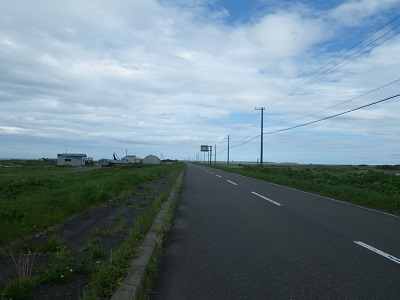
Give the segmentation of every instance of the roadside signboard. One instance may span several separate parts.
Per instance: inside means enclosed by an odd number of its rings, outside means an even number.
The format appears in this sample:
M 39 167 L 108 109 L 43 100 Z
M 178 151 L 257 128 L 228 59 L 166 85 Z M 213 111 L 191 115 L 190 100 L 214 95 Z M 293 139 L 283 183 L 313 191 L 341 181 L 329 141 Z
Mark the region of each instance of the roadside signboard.
M 209 150 L 209 146 L 207 145 L 201 145 L 201 152 L 208 152 Z

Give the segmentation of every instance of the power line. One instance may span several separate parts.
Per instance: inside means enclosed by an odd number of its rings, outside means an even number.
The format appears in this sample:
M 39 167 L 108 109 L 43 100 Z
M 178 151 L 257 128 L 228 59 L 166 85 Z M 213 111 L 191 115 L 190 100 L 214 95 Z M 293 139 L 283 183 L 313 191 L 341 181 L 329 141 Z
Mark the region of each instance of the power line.
M 345 101 L 341 102 L 337 104 L 326 108 L 316 112 L 300 117 L 290 120 L 286 122 L 282 122 L 270 125 L 271 126 L 275 126 L 279 125 L 284 124 L 302 119 L 308 117 L 312 116 L 317 114 L 328 110 L 344 104 L 352 101 L 356 99 L 360 98 L 364 96 L 372 93 L 399 81 L 400 81 L 400 78 L 391 82 L 379 87 L 369 91 L 357 96 Z
M 353 57 L 355 55 L 382 38 L 399 27 L 400 25 L 395 26 L 395 27 L 381 35 L 372 41 L 349 56 L 345 58 L 340 61 L 319 74 L 318 73 L 360 45 L 375 35 L 389 25 L 395 21 L 400 18 L 400 14 L 394 18 L 353 46 L 315 71 L 297 83 L 291 86 L 279 94 L 267 101 L 262 105 L 270 105 L 284 99 L 293 94 L 300 91 L 306 87 L 318 81 L 348 64 L 363 55 L 369 52 L 383 43 L 397 35 L 400 32 L 395 33 L 386 39 L 377 44 L 363 52 L 359 56 Z M 244 125 L 248 123 L 256 117 L 256 113 L 252 113 L 249 117 L 248 115 L 245 120 L 238 126 L 239 128 L 234 131 L 238 132 L 244 128 Z M 354 57 L 350 60 L 348 59 Z
M 400 96 L 400 94 L 398 94 L 381 100 L 370 103 L 347 111 L 333 115 L 323 118 L 305 123 L 287 128 L 282 129 L 274 131 L 263 133 L 266 134 L 271 134 L 280 132 L 290 130 L 308 125 L 319 122 L 336 117 L 352 112 L 358 110 L 374 105 L 379 103 L 384 102 L 389 100 Z
M 241 146 L 250 142 L 254 140 L 259 137 L 260 137 L 260 134 L 246 141 L 236 145 L 229 147 L 231 148 L 235 148 Z
M 336 63 L 335 62 L 342 57 L 363 43 L 399 18 L 400 18 L 400 14 L 381 27 L 347 50 L 312 73 L 297 83 L 291 86 L 279 94 L 273 97 L 263 104 L 270 105 L 284 99 L 293 94 L 316 82 L 341 68 L 377 47 L 400 33 L 400 32 L 396 32 L 385 39 L 374 45 L 373 44 L 400 27 L 400 25 L 398 25 L 373 40 L 347 57 Z M 262 134 L 270 134 L 289 130 L 308 125 L 325 120 L 339 116 L 373 105 L 398 97 L 400 94 L 384 99 L 362 106 L 334 115 L 325 118 L 279 130 L 268 132 Z M 338 106 L 356 99 L 399 81 L 400 79 L 397 80 L 353 98 L 322 110 L 290 121 L 289 122 L 305 118 Z M 242 130 L 247 122 L 248 123 L 256 117 L 256 113 L 253 113 L 248 116 L 237 127 L 236 133 Z M 229 146 L 217 154 L 223 153 L 231 148 L 238 147 L 248 143 L 261 136 L 262 135 L 258 135 L 233 146 Z M 318 73 L 322 70 L 333 63 L 335 64 L 321 73 Z M 276 126 L 283 123 L 275 124 Z M 365 49 L 370 46 L 370 48 Z M 359 53 L 359 55 L 354 56 Z
M 274 97 L 267 101 L 264 105 L 270 104 L 274 100 L 283 96 L 285 96 L 285 94 L 289 95 L 292 93 L 287 93 L 295 87 L 299 85 L 306 80 L 316 74 L 320 71 L 348 53 L 377 33 L 392 23 L 399 18 L 400 18 L 400 15 L 397 15 L 396 17 L 381 27 L 370 34 L 362 40 L 344 52 L 321 67 L 317 70 L 307 76 L 303 79 L 297 83 L 291 86 L 285 90 L 280 94 Z M 374 42 L 374 41 L 368 44 L 369 45 Z M 350 56 L 354 55 L 354 53 Z M 397 28 L 398 26 L 394 27 Z M 385 35 L 387 34 L 386 32 Z
M 276 133 L 290 130 L 309 125 L 330 119 L 344 115 L 354 111 L 362 109 L 376 104 L 390 100 L 396 98 L 400 96 L 400 94 L 396 94 L 396 95 L 367 104 L 336 114 L 323 118 L 305 123 L 290 127 L 276 130 L 262 133 L 264 134 L 264 135 Z M 259 134 L 247 140 L 236 145 L 235 145 L 229 147 L 230 149 L 239 147 L 244 145 L 253 141 L 261 136 L 261 134 Z M 227 148 L 222 151 L 217 154 L 221 154 L 225 152 L 225 151 L 229 149 Z M 393 81 L 392 83 L 400 80 L 400 79 Z M 359 96 L 359 97 L 363 96 L 363 95 Z M 373 90 L 374 91 L 378 89 Z M 340 104 L 336 105 L 337 106 Z
M 239 143 L 248 139 L 254 135 L 258 130 L 259 132 L 259 130 L 257 127 L 252 133 L 248 135 L 244 138 L 239 141 Z
M 382 44 L 400 33 L 400 32 L 397 32 L 377 44 L 366 50 L 362 52 L 361 51 L 368 47 L 382 38 L 391 32 L 400 27 L 398 24 L 397 26 L 380 36 L 355 52 L 345 59 L 344 59 L 330 67 L 318 75 L 312 78 L 294 89 L 295 85 L 290 88 L 286 90 L 288 92 L 281 94 L 283 95 L 275 99 L 271 99 L 266 105 L 270 105 L 286 98 L 289 96 L 294 94 L 300 91 L 327 76 L 338 70 L 348 64 Z M 336 59 L 324 66 L 324 67 L 335 61 Z M 361 52 L 362 53 L 354 57 L 353 56 Z M 317 73 L 318 71 L 311 74 L 313 75 Z M 310 76 L 305 79 L 312 77 Z
M 290 127 L 278 130 L 267 132 L 264 133 L 264 135 L 277 133 L 294 129 L 312 124 L 319 122 L 337 117 L 354 111 L 358 110 L 390 100 L 400 96 L 400 94 L 398 94 L 379 100 L 365 105 L 336 114 L 316 120 L 309 122 Z M 246 141 L 236 145 L 229 147 L 232 148 L 239 147 L 252 141 L 261 136 L 259 135 L 256 136 Z

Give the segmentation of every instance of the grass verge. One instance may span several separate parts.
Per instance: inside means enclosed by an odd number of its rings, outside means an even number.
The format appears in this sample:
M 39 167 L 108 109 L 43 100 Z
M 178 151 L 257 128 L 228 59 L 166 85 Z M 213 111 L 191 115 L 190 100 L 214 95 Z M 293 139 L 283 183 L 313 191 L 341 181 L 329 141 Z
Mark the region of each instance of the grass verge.
M 23 167 L 19 167 L 15 170 L 10 168 L 10 174 L 0 174 L 0 246 L 3 253 L 5 247 L 13 240 L 45 230 L 50 227 L 63 221 L 69 217 L 85 210 L 90 207 L 120 196 L 123 191 L 130 190 L 144 183 L 161 177 L 174 167 L 166 165 L 145 166 L 141 165 L 132 165 L 116 169 L 108 168 L 98 169 L 92 168 L 87 171 L 73 172 L 68 168 L 58 168 L 54 165 L 50 175 L 37 175 L 38 167 L 31 169 L 25 169 L 26 174 L 20 173 Z
M 367 169 L 363 167 L 347 166 L 335 167 L 319 166 L 309 167 L 305 166 L 293 167 L 271 166 L 262 168 L 251 166 L 244 166 L 232 168 L 218 166 L 218 169 L 269 182 L 332 198 L 398 215 L 400 215 L 400 177 L 382 172 L 381 168 L 371 167 Z
M 29 299 L 34 288 L 42 284 L 61 285 L 70 281 L 75 275 L 84 274 L 91 277 L 91 284 L 85 291 L 87 299 L 109 298 L 124 276 L 121 272 L 128 267 L 132 257 L 136 255 L 142 240 L 153 223 L 164 201 L 169 197 L 171 186 L 165 189 L 153 202 L 154 196 L 147 194 L 153 204 L 150 208 L 145 208 L 145 204 L 141 205 L 143 213 L 132 227 L 128 238 L 119 248 L 104 252 L 102 248 L 92 246 L 87 258 L 77 258 L 63 246 L 63 241 L 55 235 L 51 236 L 41 244 L 35 247 L 26 246 L 25 252 L 31 250 L 39 251 L 43 257 L 45 254 L 49 261 L 46 267 L 37 270 L 31 279 L 30 275 L 32 270 L 33 260 L 25 257 L 21 274 L 30 274 L 26 279 L 22 275 L 14 282 L 6 283 L 5 287 L 0 290 L 0 299 Z M 169 184 L 173 183 L 184 168 L 184 164 L 174 164 L 174 165 L 145 168 L 124 168 L 120 170 L 104 170 L 113 173 L 121 171 L 128 176 L 134 172 L 139 173 L 145 179 L 143 182 L 164 177 L 168 177 Z M 114 217 L 115 225 L 108 230 L 94 230 L 92 238 L 98 238 L 95 234 L 102 236 L 115 233 L 120 230 L 123 224 L 123 212 Z M 133 189 L 138 188 L 142 185 L 133 179 Z M 121 183 L 122 188 L 126 188 L 122 181 Z M 21 265 L 16 263 L 17 268 Z
M 120 284 L 121 285 L 132 260 L 138 253 L 147 233 L 153 224 L 164 203 L 167 199 L 173 187 L 170 187 L 162 193 L 158 199 L 154 203 L 149 210 L 139 217 L 132 229 L 127 239 L 114 251 L 110 253 L 108 261 L 103 264 L 98 266 L 98 271 L 93 275 L 89 290 L 85 291 L 84 299 L 88 300 L 108 298 L 109 300 Z M 174 182 L 178 180 L 176 176 Z
M 142 290 L 138 298 L 140 300 L 144 300 L 148 299 L 148 293 L 150 292 L 152 285 L 156 279 L 158 275 L 158 266 L 163 254 L 163 249 L 167 240 L 167 234 L 170 229 L 173 216 L 176 209 L 181 192 L 182 186 L 182 182 L 183 178 L 181 176 L 178 181 L 174 198 L 172 200 L 170 207 L 162 225 L 158 233 L 157 243 L 149 263 L 146 268 L 146 273 Z

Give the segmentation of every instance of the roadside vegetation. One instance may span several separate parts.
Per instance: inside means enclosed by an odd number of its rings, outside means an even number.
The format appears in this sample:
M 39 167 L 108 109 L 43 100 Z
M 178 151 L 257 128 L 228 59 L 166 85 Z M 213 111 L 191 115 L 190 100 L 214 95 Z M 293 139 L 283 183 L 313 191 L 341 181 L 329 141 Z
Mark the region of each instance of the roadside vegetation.
M 97 270 L 93 274 L 89 288 L 86 292 L 83 299 L 89 300 L 94 299 L 110 299 L 119 286 L 121 285 L 127 271 L 130 266 L 131 262 L 138 253 L 141 245 L 154 222 L 163 204 L 167 199 L 171 190 L 172 189 L 167 189 L 160 195 L 151 207 L 141 216 L 136 221 L 126 240 L 116 249 L 110 254 L 108 258 L 103 264 L 98 266 Z
M 168 233 L 171 227 L 175 211 L 178 205 L 178 201 L 181 194 L 183 181 L 183 176 L 177 179 L 175 194 L 171 200 L 171 204 L 168 211 L 163 223 L 160 227 L 158 231 L 158 236 L 156 245 L 149 263 L 146 268 L 144 281 L 142 289 L 138 296 L 138 300 L 148 300 L 148 295 L 151 290 L 151 288 L 158 276 L 158 268 L 163 256 L 163 250 L 166 245 L 168 241 Z
M 0 299 L 30 299 L 33 290 L 40 286 L 67 284 L 79 277 L 87 277 L 85 290 L 76 291 L 77 298 L 90 299 L 108 299 L 121 283 L 130 262 L 138 252 L 141 244 L 178 177 L 184 169 L 184 164 L 178 163 L 167 165 L 127 165 L 111 168 L 105 168 L 88 166 L 82 167 L 57 167 L 54 162 L 24 161 L 0 161 L 0 165 L 8 167 L 0 167 L 0 244 L 1 254 L 5 257 L 11 255 L 15 265 L 16 278 L 11 281 L 3 282 L 0 292 Z M 134 209 L 138 214 L 132 222 L 130 229 L 126 231 L 126 221 L 129 216 L 125 216 L 125 211 L 115 217 L 111 227 L 104 229 L 94 228 L 85 245 L 78 249 L 69 249 L 64 245 L 64 241 L 52 233 L 51 227 L 60 224 L 67 219 L 103 202 L 109 205 L 121 205 Z M 100 240 L 108 238 L 112 240 L 124 232 L 128 232 L 121 242 L 106 251 Z M 24 242 L 24 238 L 48 231 L 49 237 L 39 245 Z M 155 190 L 145 184 L 162 180 L 168 185 L 155 194 Z M 34 267 L 35 260 L 39 260 L 40 269 Z M 115 198 L 121 199 L 117 202 L 109 201 Z M 133 200 L 136 196 L 145 200 Z
M 400 176 L 396 176 L 395 173 L 400 171 L 400 165 L 366 166 L 367 165 L 353 166 L 334 166 L 312 165 L 293 165 L 289 166 L 274 164 L 261 168 L 257 166 L 242 165 L 230 167 L 217 167 L 223 170 L 254 178 L 313 193 L 323 196 L 330 197 L 374 209 L 400 215 Z
M 4 246 L 17 238 L 41 231 L 61 222 L 70 216 L 80 212 L 92 206 L 109 200 L 140 186 L 144 182 L 151 181 L 160 177 L 168 171 L 169 167 L 165 165 L 153 165 L 149 166 L 139 165 L 129 165 L 117 168 L 69 167 L 58 167 L 54 164 L 28 161 L 10 165 L 13 167 L 0 169 L 0 245 Z

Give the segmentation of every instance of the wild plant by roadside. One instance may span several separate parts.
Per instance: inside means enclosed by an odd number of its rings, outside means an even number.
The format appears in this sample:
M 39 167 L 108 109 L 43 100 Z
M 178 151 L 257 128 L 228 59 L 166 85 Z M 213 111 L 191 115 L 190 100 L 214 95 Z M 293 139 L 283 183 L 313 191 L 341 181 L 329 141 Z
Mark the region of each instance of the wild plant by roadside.
M 20 280 L 13 282 L 9 284 L 3 289 L 1 290 L 0 295 L 0 299 L 17 299 L 21 300 L 30 299 L 32 294 L 32 289 L 35 285 L 35 284 L 32 280 L 26 279 L 20 279 Z
M 72 279 L 75 270 L 72 257 L 70 252 L 67 249 L 63 248 L 58 251 L 58 252 L 50 254 L 49 261 L 50 259 L 50 265 L 45 271 L 43 275 L 43 279 L 45 282 L 56 283 L 63 283 L 68 282 Z
M 18 279 L 31 279 L 34 262 L 35 261 L 36 251 L 32 253 L 30 250 L 27 254 L 25 254 L 21 252 L 18 258 L 18 262 L 15 258 L 13 254 L 11 254 L 12 257 L 15 264 L 18 276 Z
M 36 255 L 36 251 L 32 252 L 30 251 L 26 253 L 21 252 L 17 259 L 12 253 L 11 256 L 16 266 L 17 274 L 17 279 L 13 282 L 7 284 L 1 291 L 0 295 L 0 299 L 28 299 L 31 297 L 32 289 L 35 285 L 35 283 L 32 279 L 32 272 L 35 259 Z

